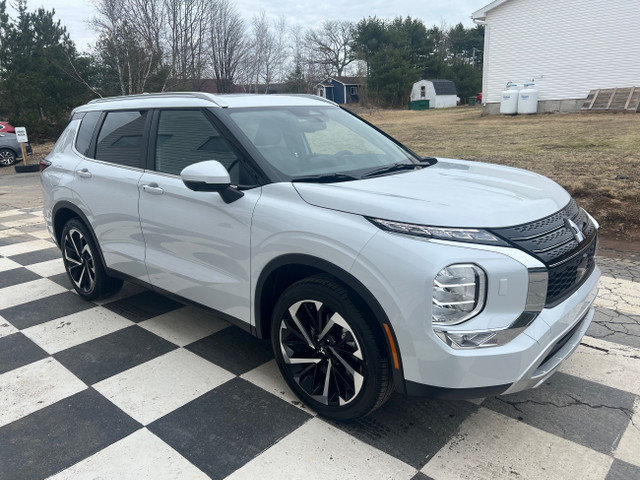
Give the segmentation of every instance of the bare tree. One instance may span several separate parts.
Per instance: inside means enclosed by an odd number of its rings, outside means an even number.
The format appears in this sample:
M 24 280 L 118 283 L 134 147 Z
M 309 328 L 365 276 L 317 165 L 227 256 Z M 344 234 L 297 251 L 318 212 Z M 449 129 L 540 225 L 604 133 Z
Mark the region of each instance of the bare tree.
M 164 4 L 167 23 L 167 40 L 169 45 L 171 74 L 174 79 L 180 81 L 183 87 L 187 86 L 192 88 L 195 86 L 186 84 L 187 80 L 201 80 L 207 64 L 206 45 L 212 10 L 207 0 L 164 0 Z
M 263 93 L 267 93 L 271 84 L 276 80 L 281 80 L 284 75 L 284 62 L 287 56 L 286 33 L 286 17 L 281 17 L 271 25 L 265 12 L 261 10 L 260 14 L 255 15 L 253 19 L 250 51 L 252 79 L 250 83 L 250 90 L 257 92 L 261 83 L 265 86 Z
M 316 63 L 324 67 L 326 75 L 333 75 L 342 76 L 346 67 L 355 61 L 355 55 L 351 47 L 354 36 L 354 27 L 351 22 L 345 21 L 325 20 L 319 29 L 311 29 L 307 32 L 306 39 L 314 53 L 313 54 Z
M 213 71 L 216 79 L 218 93 L 231 93 L 237 72 L 244 65 L 244 61 L 248 53 L 244 22 L 233 4 L 228 0 L 218 0 L 213 3 L 210 24 L 210 54 Z
M 288 68 L 287 83 L 287 90 L 292 93 L 313 93 L 317 84 L 327 75 L 324 66 L 318 64 L 315 58 L 315 53 L 310 42 L 307 41 L 307 35 L 303 28 L 298 25 L 293 25 L 290 30 L 290 37 L 289 41 L 292 46 L 292 51 L 290 63 Z
M 93 29 L 100 35 L 97 46 L 103 61 L 114 66 L 117 72 L 120 90 L 123 95 L 140 93 L 144 91 L 150 76 L 162 63 L 162 51 L 160 43 L 160 34 L 162 26 L 162 18 L 159 0 L 97 0 L 95 5 L 99 15 L 90 22 Z

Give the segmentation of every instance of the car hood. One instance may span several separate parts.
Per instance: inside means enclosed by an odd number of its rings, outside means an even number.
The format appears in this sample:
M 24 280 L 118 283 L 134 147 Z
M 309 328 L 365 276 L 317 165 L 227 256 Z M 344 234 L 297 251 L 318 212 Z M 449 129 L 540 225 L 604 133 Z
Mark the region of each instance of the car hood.
M 439 159 L 435 165 L 418 170 L 354 181 L 326 184 L 294 182 L 294 187 L 306 203 L 321 207 L 361 215 L 396 221 L 435 226 L 493 228 L 517 225 L 533 221 L 552 214 L 566 206 L 570 199 L 569 194 L 560 186 L 546 177 L 525 170 L 477 162 L 446 159 Z

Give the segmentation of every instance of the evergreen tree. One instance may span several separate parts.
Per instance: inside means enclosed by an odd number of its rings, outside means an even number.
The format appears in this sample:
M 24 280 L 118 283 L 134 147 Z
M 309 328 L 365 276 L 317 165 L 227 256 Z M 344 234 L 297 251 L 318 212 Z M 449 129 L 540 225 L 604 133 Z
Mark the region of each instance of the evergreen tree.
M 64 127 L 72 108 L 87 101 L 94 95 L 83 79 L 88 73 L 90 62 L 86 59 L 80 59 L 67 33 L 66 28 L 54 19 L 54 11 L 47 11 L 41 8 L 33 12 L 27 11 L 26 0 L 18 0 L 17 5 L 17 18 L 13 19 L 6 13 L 6 0 L 0 0 L 0 32 L 2 36 L 0 55 L 0 112 L 16 125 L 28 127 L 30 138 L 54 136 Z

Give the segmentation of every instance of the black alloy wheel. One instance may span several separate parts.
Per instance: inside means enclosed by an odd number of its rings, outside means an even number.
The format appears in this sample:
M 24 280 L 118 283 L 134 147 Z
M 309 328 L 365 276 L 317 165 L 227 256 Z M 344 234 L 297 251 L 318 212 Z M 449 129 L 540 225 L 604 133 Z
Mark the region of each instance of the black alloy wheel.
M 366 310 L 352 300 L 352 294 L 342 285 L 329 276 L 320 275 L 303 279 L 287 289 L 277 302 L 272 323 L 272 342 L 277 362 L 284 377 L 291 388 L 305 403 L 322 415 L 339 420 L 346 420 L 366 415 L 380 406 L 388 399 L 392 389 L 388 359 L 371 323 L 376 321 Z

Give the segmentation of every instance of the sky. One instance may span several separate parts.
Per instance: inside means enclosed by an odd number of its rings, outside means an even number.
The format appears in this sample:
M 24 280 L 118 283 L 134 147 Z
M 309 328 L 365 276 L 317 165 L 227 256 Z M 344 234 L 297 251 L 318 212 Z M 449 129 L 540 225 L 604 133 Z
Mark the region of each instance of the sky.
M 259 0 L 235 0 L 235 5 L 246 21 L 250 21 L 253 15 L 264 9 L 267 16 L 275 20 L 282 15 L 286 16 L 288 25 L 299 25 L 305 28 L 318 25 L 324 20 L 347 20 L 356 22 L 365 17 L 372 16 L 389 19 L 399 16 L 421 19 L 427 27 L 445 24 L 449 27 L 461 22 L 467 27 L 472 27 L 471 13 L 492 2 L 489 0 L 354 0 L 350 2 L 342 1 L 334 2 L 311 0 L 291 0 L 267 2 Z M 66 28 L 79 51 L 85 51 L 96 39 L 95 33 L 86 24 L 96 13 L 92 2 L 77 0 L 27 0 L 28 11 L 43 7 L 47 10 L 55 9 L 56 16 Z

